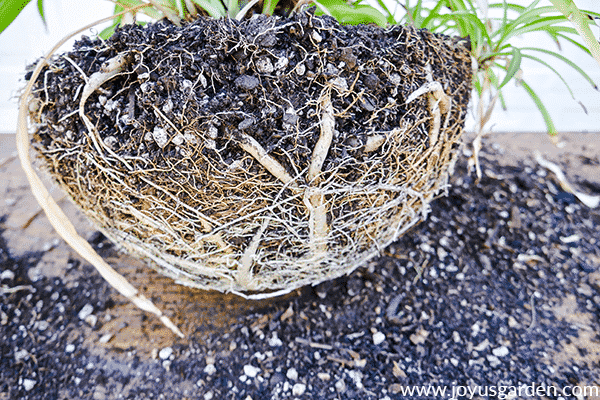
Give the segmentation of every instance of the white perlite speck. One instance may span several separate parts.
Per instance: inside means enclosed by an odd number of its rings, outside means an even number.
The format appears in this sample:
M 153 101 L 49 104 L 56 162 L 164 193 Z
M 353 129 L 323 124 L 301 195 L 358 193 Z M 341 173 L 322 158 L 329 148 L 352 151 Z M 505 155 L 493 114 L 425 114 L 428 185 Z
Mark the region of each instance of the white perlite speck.
M 292 394 L 298 396 L 302 395 L 305 391 L 306 389 L 306 385 L 301 383 L 296 383 L 292 388 Z
M 167 347 L 162 349 L 161 349 L 158 355 L 160 359 L 165 360 L 169 358 L 173 353 L 173 349 L 171 347 Z
M 24 379 L 22 385 L 23 383 L 23 388 L 27 391 L 28 391 L 32 390 L 36 383 L 36 381 L 31 379 Z
M 492 350 L 493 355 L 497 357 L 501 357 L 505 356 L 509 354 L 509 349 L 505 346 L 501 346 Z
M 287 379 L 294 380 L 294 381 L 298 379 L 298 373 L 296 369 L 294 368 L 289 368 L 286 374 Z
M 249 377 L 252 378 L 256 377 L 261 370 L 258 368 L 251 365 L 245 365 L 244 368 L 244 374 Z
M 277 347 L 282 346 L 283 342 L 278 338 L 277 332 L 273 332 L 272 334 L 272 338 L 269 339 L 268 342 L 271 347 Z
M 155 127 L 152 133 L 152 136 L 157 145 L 161 148 L 163 148 L 167 145 L 168 141 L 168 137 L 167 133 L 165 129 L 159 127 Z
M 373 343 L 376 345 L 378 345 L 384 342 L 386 338 L 384 334 L 383 333 L 378 331 L 379 332 L 377 332 L 373 334 Z
M 216 371 L 216 366 L 215 368 L 214 364 L 207 364 L 203 371 L 210 376 L 214 374 Z
M 66 353 L 70 353 L 74 352 L 75 348 L 76 347 L 72 344 L 68 344 L 65 348 L 65 351 Z
M 79 311 L 78 316 L 81 320 L 85 320 L 86 318 L 92 314 L 93 310 L 93 306 L 91 304 L 87 304 Z

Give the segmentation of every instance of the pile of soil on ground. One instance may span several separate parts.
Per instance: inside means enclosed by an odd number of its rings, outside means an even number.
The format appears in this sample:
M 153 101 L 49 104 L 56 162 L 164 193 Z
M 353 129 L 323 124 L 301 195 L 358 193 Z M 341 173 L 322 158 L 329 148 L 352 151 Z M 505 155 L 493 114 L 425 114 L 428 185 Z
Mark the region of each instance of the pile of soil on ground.
M 504 386 L 505 394 L 521 385 L 552 386 L 545 399 L 580 399 L 570 393 L 574 385 L 597 387 L 600 383 L 600 244 L 597 232 L 600 225 L 600 210 L 585 208 L 574 196 L 561 190 L 554 177 L 528 159 L 507 167 L 487 158 L 482 159 L 484 178 L 477 184 L 466 174 L 464 164 L 459 164 L 447 197 L 434 200 L 429 218 L 384 251 L 382 256 L 349 276 L 313 287 L 308 287 L 290 297 L 260 304 L 227 327 L 188 326 L 188 338 L 157 348 L 152 359 L 136 345 L 118 349 L 102 343 L 103 327 L 116 311 L 110 297 L 115 296 L 88 264 L 73 262 L 70 277 L 80 270 L 80 277 L 67 288 L 61 279 L 31 280 L 27 272 L 36 265 L 37 253 L 15 260 L 9 247 L 1 246 L 0 399 L 54 399 L 58 398 L 131 399 L 231 398 L 236 399 L 388 399 L 412 397 L 401 393 L 407 385 L 439 385 L 449 392 L 460 385 L 470 386 L 485 399 L 485 388 Z M 149 341 L 161 326 L 150 318 L 144 336 L 134 340 Z M 116 250 L 98 235 L 93 243 L 107 257 Z M 197 315 L 187 312 L 171 316 L 176 323 L 192 322 Z M 97 319 L 91 328 L 88 315 L 79 315 L 88 303 Z M 600 192 L 597 181 L 578 182 L 587 191 Z M 597 157 L 586 159 L 597 170 L 600 164 Z M 161 293 L 145 293 L 159 303 Z
M 52 176 L 113 241 L 150 262 L 165 273 L 191 286 L 243 291 L 287 290 L 341 275 L 365 262 L 419 219 L 434 195 L 444 186 L 447 170 L 455 156 L 469 101 L 472 67 L 469 52 L 458 39 L 408 27 L 342 26 L 330 17 L 315 17 L 313 9 L 287 19 L 257 15 L 244 21 L 203 19 L 178 27 L 164 21 L 144 27 L 126 25 L 105 42 L 87 38 L 75 44 L 75 50 L 52 61 L 36 82 L 30 114 L 37 130 L 33 141 Z

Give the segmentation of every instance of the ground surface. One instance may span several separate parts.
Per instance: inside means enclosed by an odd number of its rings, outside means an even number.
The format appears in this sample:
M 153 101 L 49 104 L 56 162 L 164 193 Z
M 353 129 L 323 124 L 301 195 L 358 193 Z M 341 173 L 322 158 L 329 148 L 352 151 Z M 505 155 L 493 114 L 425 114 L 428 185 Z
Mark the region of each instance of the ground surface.
M 79 216 L 67 199 L 61 201 L 81 231 L 105 258 L 174 320 L 188 336 L 179 340 L 155 320 L 128 304 L 58 238 L 39 211 L 13 153 L 12 137 L 2 137 L 0 161 L 0 279 L 0 399 L 233 398 L 369 399 L 412 398 L 401 393 L 404 385 L 446 385 L 448 393 L 459 384 L 491 390 L 496 385 L 555 385 L 557 392 L 540 398 L 576 398 L 560 391 L 568 385 L 600 385 L 600 264 L 599 209 L 590 210 L 560 188 L 554 176 L 534 163 L 530 150 L 539 149 L 547 158 L 560 164 L 576 187 L 589 194 L 600 194 L 600 161 L 597 134 L 562 135 L 563 148 L 553 148 L 543 135 L 499 135 L 488 140 L 482 158 L 484 178 L 477 184 L 465 172 L 464 162 L 456 169 L 448 196 L 433 202 L 430 217 L 386 250 L 381 257 L 347 277 L 296 292 L 281 299 L 259 302 L 177 286 L 129 257 L 119 254 Z

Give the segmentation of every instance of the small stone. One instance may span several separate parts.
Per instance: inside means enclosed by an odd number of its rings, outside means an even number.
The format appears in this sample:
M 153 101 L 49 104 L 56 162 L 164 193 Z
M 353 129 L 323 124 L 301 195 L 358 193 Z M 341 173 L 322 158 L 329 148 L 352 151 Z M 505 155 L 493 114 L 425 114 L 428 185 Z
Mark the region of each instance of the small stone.
M 163 112 L 168 114 L 169 113 L 173 110 L 173 102 L 171 99 L 167 99 L 164 104 L 162 108 Z
M 256 67 L 258 71 L 262 73 L 269 74 L 273 72 L 275 68 L 274 68 L 272 63 L 270 59 L 267 57 L 260 57 L 256 62 Z
M 430 332 L 421 328 L 416 332 L 415 333 L 410 335 L 409 339 L 413 344 L 418 345 L 424 343 L 429 335 Z
M 402 385 L 398 384 L 391 384 L 389 388 L 389 392 L 393 394 L 399 394 L 402 389 Z
M 159 127 L 155 127 L 152 133 L 152 137 L 157 145 L 161 148 L 164 148 L 167 144 L 169 140 L 167 133 L 165 129 Z
M 213 399 L 213 392 L 209 392 L 205 393 L 203 397 L 204 399 L 205 400 L 209 400 Z
M 78 316 L 81 320 L 84 320 L 93 313 L 93 307 L 91 304 L 87 304 L 79 311 Z
M 171 347 L 167 347 L 160 350 L 158 355 L 160 359 L 165 360 L 166 360 L 173 354 L 173 350 Z
M 373 343 L 376 345 L 378 345 L 384 342 L 386 338 L 384 333 L 377 331 L 379 332 L 374 333 L 373 336 Z
M 251 90 L 257 87 L 260 83 L 259 79 L 253 76 L 246 75 L 242 75 L 237 78 L 236 78 L 234 82 L 237 87 L 243 90 Z
M 21 350 L 15 351 L 14 354 L 15 361 L 18 363 L 22 360 L 23 360 L 29 357 L 29 353 L 27 350 L 23 349 Z
M 396 361 L 393 361 L 393 375 L 398 378 L 406 378 L 407 376 L 403 369 L 400 366 Z
M 590 286 L 584 283 L 581 283 L 577 289 L 577 292 L 585 296 L 590 297 L 592 296 L 594 292 Z
M 509 316 L 508 321 L 508 326 L 512 328 L 517 327 L 519 325 L 515 318 L 511 316 Z
M 172 142 L 174 145 L 178 146 L 182 145 L 185 141 L 185 139 L 184 135 L 180 134 L 178 134 L 173 137 Z
M 250 127 L 255 124 L 255 120 L 252 118 L 245 118 L 243 121 L 238 124 L 238 129 L 240 130 L 244 130 Z
M 321 42 L 323 38 L 322 37 L 318 32 L 314 31 L 313 30 L 311 37 L 312 35 L 312 39 L 317 43 L 319 43 Z
M 317 374 L 317 377 L 323 381 L 328 381 L 332 378 L 331 377 L 329 373 L 322 373 L 322 372 Z
M 203 372 L 204 372 L 210 376 L 216 373 L 216 367 L 213 365 L 215 364 L 207 364 L 204 369 Z
M 284 69 L 289 63 L 289 59 L 286 57 L 282 57 L 280 58 L 279 58 L 275 65 L 275 69 L 278 70 Z
M 492 354 L 497 357 L 501 357 L 505 356 L 509 354 L 509 349 L 505 346 L 501 346 L 492 350 Z
M 298 379 L 298 373 L 296 369 L 295 368 L 291 368 L 287 370 L 286 376 L 287 378 L 294 381 Z
M 24 379 L 23 382 L 23 388 L 27 391 L 29 391 L 33 389 L 37 382 L 35 380 L 29 379 Z
M 282 346 L 283 342 L 278 338 L 277 332 L 273 332 L 272 335 L 272 337 L 268 342 L 271 347 L 277 347 Z
M 296 383 L 292 388 L 292 394 L 298 396 L 299 396 L 303 395 L 306 389 L 306 385 L 301 383 Z
M 261 370 L 260 369 L 260 368 L 255 367 L 252 365 L 246 365 L 242 368 L 244 369 L 244 374 L 248 377 L 252 378 L 256 377 Z
M 298 75 L 303 76 L 306 71 L 306 67 L 304 63 L 300 63 L 296 66 L 295 70 Z
M 489 339 L 485 339 L 485 340 L 475 347 L 474 346 L 474 350 L 478 351 L 482 351 L 486 349 L 489 345 L 490 344 L 488 340 Z
M 0 275 L 0 280 L 13 280 L 15 276 L 14 272 L 9 270 L 4 270 Z
M 39 331 L 43 331 L 47 330 L 49 326 L 49 322 L 47 321 L 40 321 L 38 322 L 37 323 L 37 328 Z
M 65 352 L 68 353 L 73 353 L 75 350 L 75 346 L 72 344 L 68 344 L 65 348 Z
M 346 79 L 341 77 L 337 77 L 335 78 L 330 80 L 330 83 L 335 87 L 340 90 L 344 91 L 348 91 L 348 85 Z
M 460 343 L 461 339 L 460 334 L 456 331 L 454 331 L 452 335 L 453 337 L 453 341 L 456 343 Z
M 101 338 L 100 336 L 99 343 L 101 344 L 105 344 L 109 342 L 112 339 L 113 335 L 114 334 L 108 333 L 106 334 L 104 334 Z
M 501 364 L 501 362 L 498 357 L 497 357 L 493 355 L 487 355 L 487 359 L 490 364 L 491 367 L 494 368 Z
M 450 361 L 451 362 L 453 366 L 457 367 L 459 363 L 459 362 L 460 361 L 455 358 L 451 358 Z
M 335 383 L 335 387 L 338 392 L 340 393 L 344 393 L 347 389 L 347 387 L 345 382 L 342 378 Z
M 83 320 L 91 326 L 93 327 L 96 325 L 98 318 L 96 315 L 93 314 L 89 315 Z

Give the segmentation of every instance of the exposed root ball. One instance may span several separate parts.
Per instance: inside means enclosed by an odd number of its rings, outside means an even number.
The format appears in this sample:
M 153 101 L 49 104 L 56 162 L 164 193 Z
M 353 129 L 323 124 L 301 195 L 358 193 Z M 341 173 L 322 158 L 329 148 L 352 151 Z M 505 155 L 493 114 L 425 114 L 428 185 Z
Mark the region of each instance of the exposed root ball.
M 339 276 L 358 267 L 421 219 L 427 212 L 428 203 L 446 184 L 449 167 L 455 159 L 470 93 L 471 65 L 469 54 L 456 40 L 407 27 L 341 26 L 334 21 L 305 12 L 288 19 L 259 16 L 243 21 L 202 19 L 179 28 L 163 21 L 143 28 L 127 25 L 106 42 L 84 38 L 71 53 L 56 58 L 39 78 L 30 107 L 35 146 L 51 174 L 109 238 L 126 250 L 147 260 L 162 272 L 187 285 L 221 290 L 278 293 Z

